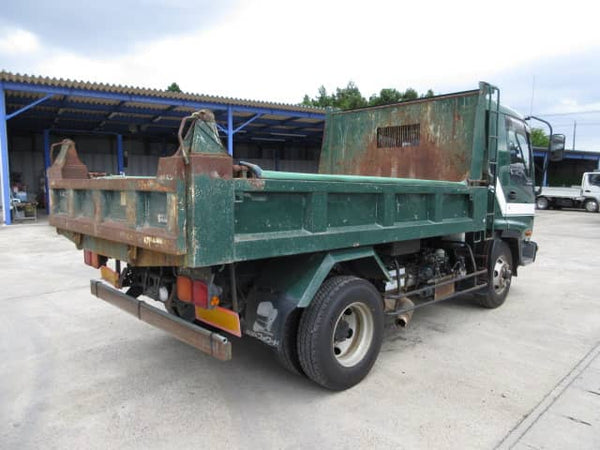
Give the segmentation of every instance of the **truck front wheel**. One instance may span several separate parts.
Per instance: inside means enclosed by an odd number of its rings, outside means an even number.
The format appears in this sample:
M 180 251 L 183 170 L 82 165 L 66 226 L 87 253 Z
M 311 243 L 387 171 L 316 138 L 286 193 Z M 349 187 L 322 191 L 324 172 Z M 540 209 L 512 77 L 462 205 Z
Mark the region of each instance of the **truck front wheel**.
M 545 197 L 538 197 L 536 200 L 536 205 L 537 209 L 541 210 L 545 210 L 548 209 L 549 205 L 549 200 Z
M 512 254 L 509 247 L 505 241 L 497 240 L 492 247 L 491 254 L 489 261 L 489 268 L 488 285 L 486 289 L 477 296 L 478 303 L 482 306 L 488 308 L 497 308 L 503 304 L 508 294 L 512 278 L 513 266 Z
M 352 387 L 363 379 L 369 372 L 376 360 L 381 347 L 384 326 L 383 307 L 381 296 L 374 286 L 367 281 L 353 276 L 336 276 L 325 281 L 319 289 L 312 302 L 304 312 L 300 321 L 298 332 L 298 352 L 300 363 L 305 374 L 315 382 L 331 390 L 342 390 Z
M 597 212 L 598 210 L 598 202 L 594 199 L 589 199 L 585 201 L 584 206 L 587 212 Z

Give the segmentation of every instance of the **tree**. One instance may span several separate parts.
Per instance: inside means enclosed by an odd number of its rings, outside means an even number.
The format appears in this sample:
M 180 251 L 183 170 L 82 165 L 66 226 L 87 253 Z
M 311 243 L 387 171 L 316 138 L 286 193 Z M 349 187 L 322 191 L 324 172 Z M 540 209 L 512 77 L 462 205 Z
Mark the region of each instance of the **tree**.
M 176 82 L 172 82 L 167 88 L 167 91 L 172 92 L 177 92 L 181 93 L 182 92 L 179 86 Z
M 367 106 L 368 103 L 361 93 L 357 86 L 351 80 L 346 87 L 341 89 L 337 87 L 336 91 L 334 105 L 335 106 L 343 110 L 354 109 L 363 107 Z
M 385 88 L 380 91 L 379 95 L 375 94 L 371 95 L 369 99 L 369 106 L 377 106 L 381 105 L 397 103 L 403 100 L 403 94 L 394 88 Z
M 534 147 L 542 147 L 547 148 L 549 144 L 549 136 L 545 133 L 543 129 L 537 128 L 532 128 L 530 136 L 531 138 L 531 142 Z
M 367 102 L 354 82 L 350 81 L 345 88 L 337 88 L 335 93 L 328 94 L 326 89 L 323 85 L 318 89 L 318 93 L 317 97 L 312 99 L 307 95 L 305 95 L 302 104 L 309 106 L 324 107 L 332 107 L 345 110 L 348 109 L 353 109 L 367 106 Z
M 379 94 L 374 94 L 370 96 L 368 101 L 363 97 L 355 83 L 350 81 L 345 88 L 337 88 L 335 93 L 328 94 L 324 85 L 319 88 L 317 97 L 311 99 L 308 95 L 304 96 L 302 104 L 309 106 L 338 108 L 343 110 L 354 109 L 367 106 L 377 106 L 396 103 L 409 100 L 414 100 L 419 98 L 417 91 L 412 88 L 407 88 L 403 93 L 394 88 L 385 88 L 380 90 Z M 430 88 L 425 95 L 421 95 L 421 97 L 429 97 L 433 96 L 433 92 Z

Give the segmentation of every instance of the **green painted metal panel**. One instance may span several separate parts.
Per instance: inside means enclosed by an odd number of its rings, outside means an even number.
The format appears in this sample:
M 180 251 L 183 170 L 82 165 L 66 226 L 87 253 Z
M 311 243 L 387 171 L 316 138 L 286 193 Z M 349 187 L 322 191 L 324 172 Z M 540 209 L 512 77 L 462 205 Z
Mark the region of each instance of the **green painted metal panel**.
M 187 214 L 187 223 L 186 227 L 190 251 L 188 255 L 188 265 L 194 267 L 207 266 L 232 262 L 234 249 L 233 243 L 234 231 L 234 185 L 231 180 L 214 178 L 207 174 L 195 175 L 188 191 Z
M 350 261 L 361 261 L 366 265 L 370 265 L 368 269 L 374 278 L 389 279 L 389 276 L 383 264 L 371 246 L 364 248 L 354 248 L 338 250 L 330 252 L 305 253 L 275 260 L 265 268 L 269 274 L 270 288 L 276 291 L 283 292 L 296 303 L 298 307 L 305 307 L 309 305 L 323 281 L 328 275 L 335 264 Z

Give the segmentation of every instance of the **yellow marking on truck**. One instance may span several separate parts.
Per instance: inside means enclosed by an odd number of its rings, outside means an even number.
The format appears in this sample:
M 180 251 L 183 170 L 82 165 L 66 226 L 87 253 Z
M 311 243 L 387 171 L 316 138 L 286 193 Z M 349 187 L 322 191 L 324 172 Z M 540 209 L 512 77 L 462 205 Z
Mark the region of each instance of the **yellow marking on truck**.
M 220 329 L 228 332 L 236 336 L 241 337 L 241 326 L 239 316 L 237 313 L 225 308 L 218 306 L 212 309 L 205 309 L 200 307 L 196 307 L 196 318 L 201 321 L 214 326 Z
M 143 240 L 144 244 L 149 246 L 152 245 L 162 245 L 164 242 L 162 238 L 149 236 L 144 236 Z
M 106 281 L 113 286 L 117 288 L 119 288 L 119 275 L 117 272 L 106 266 L 101 266 L 100 268 L 101 278 Z

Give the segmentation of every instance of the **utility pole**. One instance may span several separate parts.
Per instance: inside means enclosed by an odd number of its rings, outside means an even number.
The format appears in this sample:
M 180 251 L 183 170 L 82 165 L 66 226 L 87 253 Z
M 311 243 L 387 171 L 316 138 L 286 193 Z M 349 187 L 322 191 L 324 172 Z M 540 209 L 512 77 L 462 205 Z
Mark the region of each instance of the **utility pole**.
M 573 131 L 573 139 L 572 148 L 573 152 L 575 150 L 576 134 L 576 120 L 574 120 Z
M 529 114 L 530 116 L 533 115 L 534 94 L 535 88 L 535 75 L 533 75 L 532 84 L 531 97 L 530 106 L 530 110 Z

